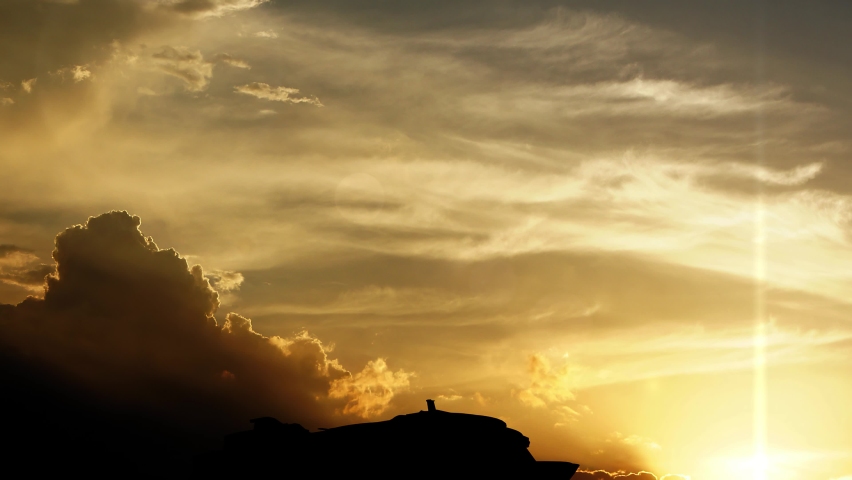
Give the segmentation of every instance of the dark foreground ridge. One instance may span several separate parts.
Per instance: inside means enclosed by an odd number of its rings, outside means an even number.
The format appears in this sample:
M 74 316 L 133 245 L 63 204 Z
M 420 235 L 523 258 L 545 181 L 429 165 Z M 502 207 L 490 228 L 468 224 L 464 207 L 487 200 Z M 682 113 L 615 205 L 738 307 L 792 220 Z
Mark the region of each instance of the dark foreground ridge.
M 254 429 L 225 436 L 223 451 L 211 452 L 195 458 L 194 473 L 200 478 L 240 475 L 274 474 L 284 468 L 290 470 L 301 465 L 325 477 L 330 474 L 365 473 L 382 478 L 411 478 L 431 474 L 453 478 L 462 475 L 474 478 L 499 477 L 570 479 L 579 467 L 576 463 L 536 461 L 528 451 L 529 439 L 518 431 L 507 427 L 506 423 L 496 418 L 437 410 L 432 400 L 427 400 L 428 410 L 399 416 L 387 421 L 357 424 L 325 429 L 312 433 L 298 424 L 284 424 L 271 417 L 253 418 Z

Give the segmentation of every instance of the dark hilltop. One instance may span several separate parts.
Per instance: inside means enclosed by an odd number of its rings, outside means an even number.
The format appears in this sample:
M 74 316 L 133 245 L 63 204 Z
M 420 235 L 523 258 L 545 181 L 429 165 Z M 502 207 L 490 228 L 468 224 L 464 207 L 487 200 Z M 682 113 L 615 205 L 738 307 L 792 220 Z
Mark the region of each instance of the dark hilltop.
M 530 439 L 497 418 L 436 410 L 434 400 L 427 400 L 428 410 L 394 417 L 386 421 L 356 424 L 310 432 L 298 424 L 287 424 L 270 417 L 252 419 L 253 429 L 225 436 L 223 450 L 203 454 L 195 459 L 193 471 L 197 478 L 222 477 L 236 475 L 265 475 L 280 472 L 281 466 L 305 465 L 322 476 L 355 471 L 371 471 L 371 476 L 403 478 L 426 475 L 485 477 L 505 478 L 509 475 L 521 478 L 549 478 L 570 479 L 580 465 L 566 462 L 537 461 L 529 452 Z

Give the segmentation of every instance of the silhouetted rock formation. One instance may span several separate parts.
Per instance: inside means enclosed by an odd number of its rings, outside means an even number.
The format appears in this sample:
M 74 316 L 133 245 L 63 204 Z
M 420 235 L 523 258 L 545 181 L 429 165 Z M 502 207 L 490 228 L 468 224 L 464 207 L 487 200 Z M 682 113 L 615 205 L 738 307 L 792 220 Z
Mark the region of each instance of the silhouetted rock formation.
M 458 475 L 499 476 L 516 475 L 523 478 L 551 478 L 570 479 L 578 468 L 577 464 L 565 462 L 537 462 L 528 450 L 529 439 L 516 430 L 508 428 L 505 422 L 496 418 L 436 410 L 433 400 L 427 400 L 428 410 L 396 417 L 387 421 L 349 425 L 311 433 L 297 424 L 283 424 L 270 417 L 253 419 L 254 429 L 225 436 L 224 451 L 209 453 L 196 458 L 195 473 L 200 477 L 255 474 L 280 474 L 282 470 L 308 470 L 321 475 L 366 472 L 372 477 L 409 477 L 430 474 L 454 477 Z

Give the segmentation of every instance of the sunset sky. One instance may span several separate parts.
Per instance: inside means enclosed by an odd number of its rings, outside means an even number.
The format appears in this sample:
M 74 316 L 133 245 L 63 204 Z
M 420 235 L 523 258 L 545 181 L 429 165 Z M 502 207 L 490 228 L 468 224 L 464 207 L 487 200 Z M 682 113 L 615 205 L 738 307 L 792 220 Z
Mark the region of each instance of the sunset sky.
M 440 409 L 499 417 L 528 436 L 536 459 L 572 461 L 601 478 L 721 480 L 852 480 L 852 275 L 852 5 L 834 1 L 432 0 L 0 0 L 0 303 L 21 307 L 0 306 L 0 348 L 27 354 L 112 403 L 148 409 L 148 381 L 167 379 L 187 387 L 181 402 L 159 393 L 157 405 L 189 405 L 203 391 L 212 412 L 234 411 L 233 424 L 269 414 L 316 429 L 420 411 L 431 397 Z M 127 373 L 131 365 L 145 365 L 145 374 Z

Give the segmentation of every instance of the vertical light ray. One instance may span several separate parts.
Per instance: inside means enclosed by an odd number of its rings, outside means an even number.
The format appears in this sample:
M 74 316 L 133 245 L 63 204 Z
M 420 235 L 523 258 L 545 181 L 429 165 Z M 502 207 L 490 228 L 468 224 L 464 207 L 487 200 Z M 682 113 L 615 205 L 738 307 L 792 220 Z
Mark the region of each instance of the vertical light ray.
M 766 399 L 766 318 L 765 295 L 766 267 L 765 251 L 766 245 L 765 212 L 763 196 L 759 194 L 755 209 L 754 273 L 755 290 L 754 307 L 754 362 L 753 392 L 754 472 L 753 476 L 754 480 L 766 480 L 767 460 L 766 444 L 767 440 Z M 762 152 L 762 144 L 757 148 Z
M 766 363 L 766 306 L 765 302 L 766 264 L 766 218 L 763 187 L 759 179 L 756 183 L 755 217 L 754 230 L 754 339 L 753 412 L 753 480 L 766 480 L 767 466 Z M 756 82 L 759 88 L 764 84 L 764 59 L 765 23 L 764 6 L 762 0 L 756 0 L 756 55 L 755 64 Z M 755 139 L 755 159 L 758 167 L 763 169 L 765 162 L 765 121 L 763 107 L 759 106 L 756 114 Z

